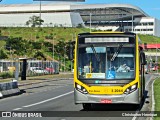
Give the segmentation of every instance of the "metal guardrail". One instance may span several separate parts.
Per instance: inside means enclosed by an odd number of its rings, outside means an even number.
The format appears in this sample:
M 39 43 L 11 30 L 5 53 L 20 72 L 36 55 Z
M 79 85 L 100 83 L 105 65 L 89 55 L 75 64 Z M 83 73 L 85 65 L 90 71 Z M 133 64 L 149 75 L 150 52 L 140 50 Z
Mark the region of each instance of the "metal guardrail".
M 48 74 L 58 74 L 59 72 L 59 63 L 57 62 L 50 61 L 34 60 L 27 60 L 26 73 L 27 76 L 36 76 Z M 17 75 L 18 73 L 20 77 L 23 70 L 22 65 L 23 67 L 23 62 L 16 60 L 18 61 L 4 60 L 0 60 L 0 74 L 7 73 L 11 76 L 8 77 L 13 77 L 14 79 L 16 75 L 18 77 Z M 0 77 L 2 77 L 1 75 Z

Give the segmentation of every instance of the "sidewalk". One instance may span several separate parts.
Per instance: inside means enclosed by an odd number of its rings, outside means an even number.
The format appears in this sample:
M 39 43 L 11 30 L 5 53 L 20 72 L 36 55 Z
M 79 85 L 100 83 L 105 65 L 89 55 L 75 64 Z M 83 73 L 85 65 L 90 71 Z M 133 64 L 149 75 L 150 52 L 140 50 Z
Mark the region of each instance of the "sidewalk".
M 73 73 L 66 73 L 68 74 L 64 73 L 59 73 L 61 74 L 46 75 L 40 76 L 26 77 L 26 80 L 21 80 L 20 76 L 18 82 L 18 86 L 23 86 L 27 85 L 40 83 L 45 82 L 52 81 L 50 80 L 63 79 L 69 79 L 73 78 Z M 9 78 L 7 79 L 1 79 L 0 82 L 8 82 L 12 80 L 13 80 L 13 78 Z

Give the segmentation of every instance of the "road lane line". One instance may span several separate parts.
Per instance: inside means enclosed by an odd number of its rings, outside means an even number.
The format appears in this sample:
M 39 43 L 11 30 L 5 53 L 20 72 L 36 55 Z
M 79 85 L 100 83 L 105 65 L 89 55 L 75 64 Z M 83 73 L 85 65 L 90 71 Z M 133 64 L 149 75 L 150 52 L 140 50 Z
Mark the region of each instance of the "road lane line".
M 47 102 L 48 102 L 52 100 L 58 99 L 59 98 L 70 94 L 74 92 L 75 91 L 71 91 L 71 92 L 66 93 L 52 98 L 39 102 L 32 104 L 24 106 L 21 107 L 29 107 L 41 104 Z
M 12 109 L 15 111 L 22 109 L 23 108 L 14 108 L 16 109 Z

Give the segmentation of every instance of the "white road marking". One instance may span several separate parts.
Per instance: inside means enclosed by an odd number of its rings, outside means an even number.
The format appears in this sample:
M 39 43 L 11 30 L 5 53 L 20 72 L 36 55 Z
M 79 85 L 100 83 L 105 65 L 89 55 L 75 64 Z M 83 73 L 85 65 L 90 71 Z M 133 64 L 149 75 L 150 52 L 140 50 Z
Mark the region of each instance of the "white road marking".
M 75 91 L 71 91 L 71 92 L 66 93 L 52 98 L 39 102 L 32 104 L 24 106 L 21 107 L 29 107 L 37 105 L 48 102 L 52 100 L 58 99 L 59 98 L 70 94 L 74 92 Z
M 16 109 L 12 109 L 15 111 L 22 109 L 23 108 L 14 108 Z

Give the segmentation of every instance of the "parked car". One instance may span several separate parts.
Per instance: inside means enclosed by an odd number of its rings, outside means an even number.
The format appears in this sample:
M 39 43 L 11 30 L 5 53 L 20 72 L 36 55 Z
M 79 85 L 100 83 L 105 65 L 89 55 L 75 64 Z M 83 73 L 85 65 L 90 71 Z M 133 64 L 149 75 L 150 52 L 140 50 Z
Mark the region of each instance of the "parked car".
M 35 73 L 46 74 L 48 74 L 48 71 L 40 67 L 31 67 L 30 70 Z
M 55 73 L 55 72 L 54 68 L 50 67 L 46 67 L 46 69 L 45 70 L 49 72 L 47 73 Z
M 156 65 L 153 67 L 152 68 L 153 71 L 157 71 L 158 70 L 158 66 Z
M 150 65 L 150 67 L 151 65 L 150 70 L 155 71 L 159 70 L 158 69 L 158 64 L 155 63 Z

